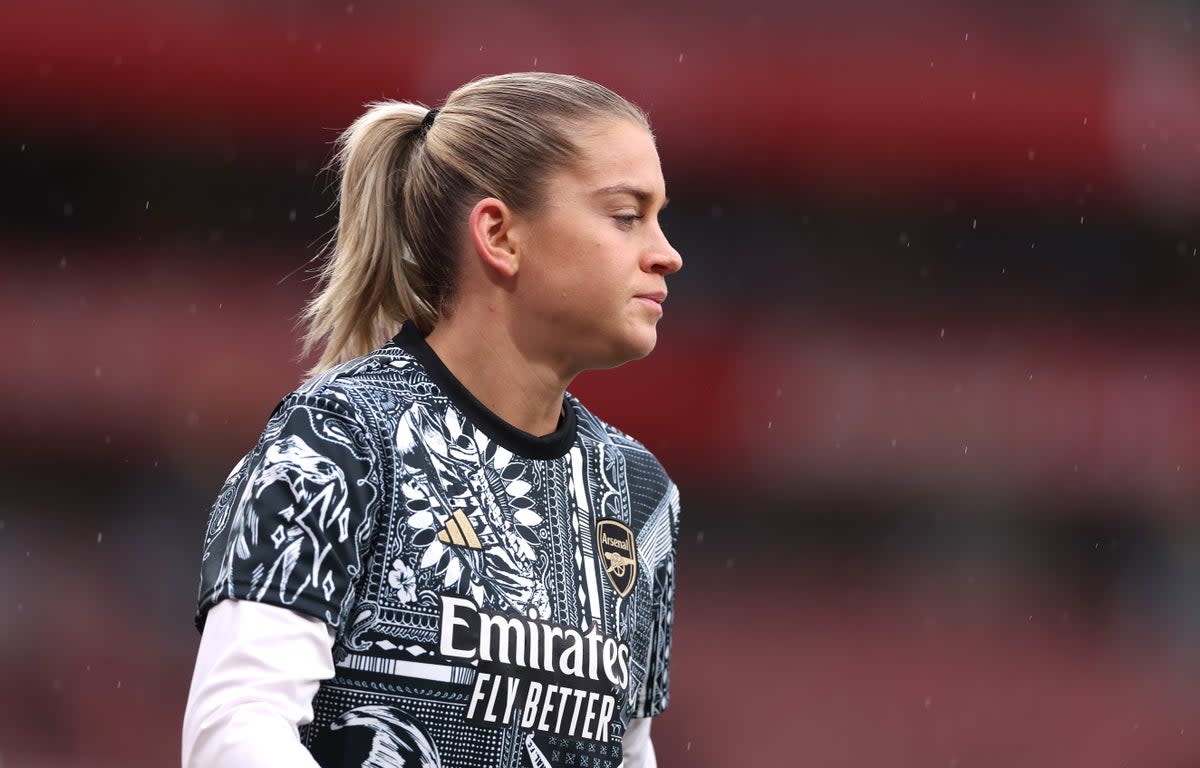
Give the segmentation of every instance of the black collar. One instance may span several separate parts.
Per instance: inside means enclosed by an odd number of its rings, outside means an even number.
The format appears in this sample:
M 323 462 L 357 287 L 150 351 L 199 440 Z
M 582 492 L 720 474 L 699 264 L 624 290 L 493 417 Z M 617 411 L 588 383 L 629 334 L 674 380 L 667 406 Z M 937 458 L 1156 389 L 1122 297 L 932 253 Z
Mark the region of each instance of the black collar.
M 472 423 L 494 441 L 515 454 L 530 459 L 550 460 L 559 458 L 566 454 L 575 441 L 577 422 L 574 409 L 565 397 L 558 426 L 554 432 L 544 436 L 537 436 L 512 426 L 482 404 L 451 372 L 428 344 L 414 323 L 406 322 L 391 342 L 413 356 L 424 368 L 428 376 Z

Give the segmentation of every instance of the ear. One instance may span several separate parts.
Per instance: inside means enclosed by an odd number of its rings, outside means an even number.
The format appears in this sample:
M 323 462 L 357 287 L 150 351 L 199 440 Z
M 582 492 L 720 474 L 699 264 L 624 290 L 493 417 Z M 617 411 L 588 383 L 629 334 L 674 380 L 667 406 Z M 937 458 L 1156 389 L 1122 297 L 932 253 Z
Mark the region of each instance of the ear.
M 516 275 L 518 268 L 518 254 L 512 230 L 515 222 L 514 212 L 502 201 L 492 196 L 476 202 L 469 215 L 469 232 L 474 251 L 481 260 L 488 272 L 502 278 L 510 278 Z

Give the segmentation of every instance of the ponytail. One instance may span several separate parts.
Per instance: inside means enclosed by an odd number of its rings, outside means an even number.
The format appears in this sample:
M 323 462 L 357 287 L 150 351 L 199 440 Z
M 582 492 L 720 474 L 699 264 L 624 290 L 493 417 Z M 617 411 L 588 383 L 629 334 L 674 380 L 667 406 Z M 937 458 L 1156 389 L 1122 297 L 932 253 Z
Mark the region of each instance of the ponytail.
M 326 262 L 321 271 L 321 290 L 305 309 L 302 319 L 309 325 L 304 338 L 303 355 L 323 347 L 321 358 L 309 373 L 316 374 L 343 361 L 370 352 L 395 333 L 403 322 L 411 319 L 428 332 L 437 313 L 413 256 L 400 211 L 408 168 L 427 108 L 402 102 L 376 102 L 340 136 L 334 163 L 340 174 L 339 218 L 335 236 L 325 250 Z

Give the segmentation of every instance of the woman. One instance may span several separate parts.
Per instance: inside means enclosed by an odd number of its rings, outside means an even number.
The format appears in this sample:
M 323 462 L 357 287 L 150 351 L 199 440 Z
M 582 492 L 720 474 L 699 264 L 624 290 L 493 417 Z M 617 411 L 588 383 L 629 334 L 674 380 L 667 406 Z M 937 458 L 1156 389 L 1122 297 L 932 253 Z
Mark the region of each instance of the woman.
M 196 622 L 203 632 L 183 728 L 184 766 L 619 766 L 654 766 L 649 721 L 666 706 L 679 506 L 677 489 L 644 446 L 593 416 L 565 390 L 578 373 L 643 357 L 654 348 L 668 277 L 682 266 L 656 219 L 667 200 L 659 160 L 644 113 L 596 83 L 559 74 L 525 73 L 483 78 L 454 91 L 439 110 L 394 101 L 373 105 L 341 138 L 340 218 L 320 292 L 308 309 L 308 347 L 324 347 L 315 376 L 279 404 L 258 444 L 231 473 L 210 515 Z

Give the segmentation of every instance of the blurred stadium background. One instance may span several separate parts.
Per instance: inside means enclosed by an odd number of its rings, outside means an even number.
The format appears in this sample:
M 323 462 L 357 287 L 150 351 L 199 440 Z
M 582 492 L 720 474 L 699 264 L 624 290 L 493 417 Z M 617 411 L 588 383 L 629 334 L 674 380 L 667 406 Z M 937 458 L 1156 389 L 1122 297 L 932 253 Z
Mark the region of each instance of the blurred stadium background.
M 475 75 L 522 69 L 569 71 L 601 81 L 646 107 L 656 126 L 672 201 L 665 224 L 685 258 L 652 359 L 580 379 L 574 391 L 658 452 L 683 489 L 685 507 L 671 707 L 654 727 L 663 766 L 1183 768 L 1200 765 L 1200 126 L 1200 6 L 1195 1 L 994 3 L 975 0 L 604 3 L 195 2 L 9 3 L 0 11 L 0 170 L 3 174 L 0 403 L 0 767 L 96 768 L 176 765 L 179 726 L 197 640 L 191 617 L 203 523 L 221 480 L 301 374 L 294 321 L 312 285 L 310 259 L 330 227 L 329 142 L 374 98 L 438 99 Z

